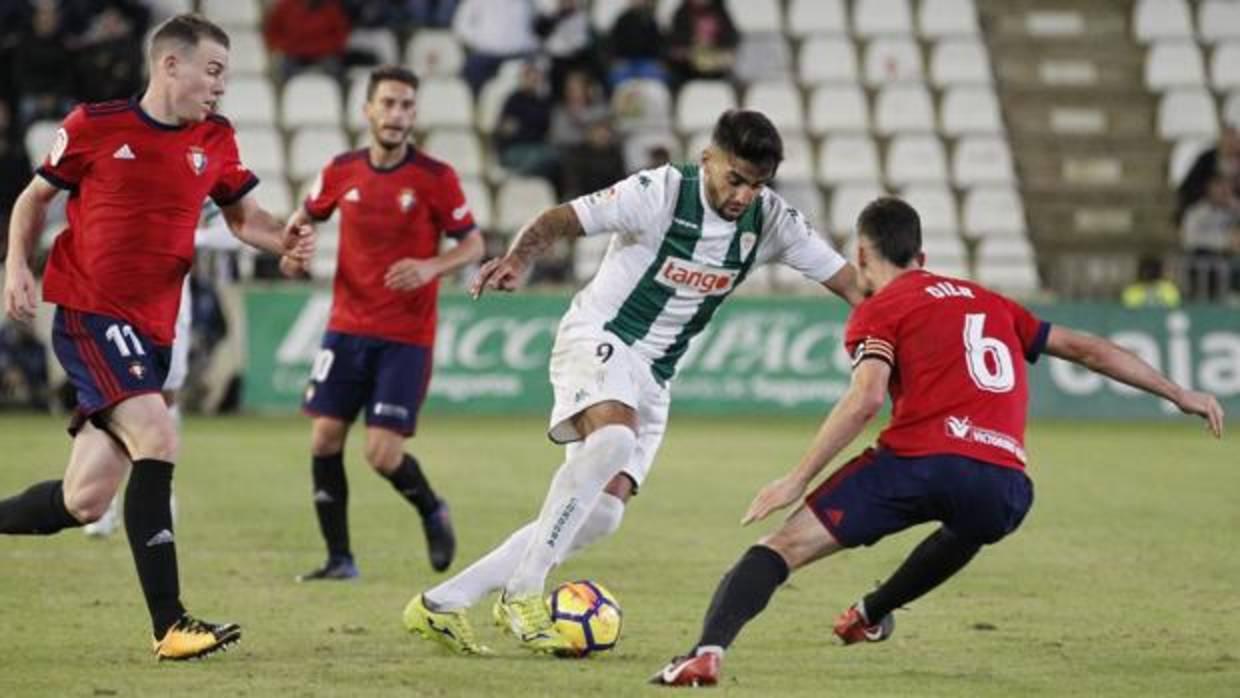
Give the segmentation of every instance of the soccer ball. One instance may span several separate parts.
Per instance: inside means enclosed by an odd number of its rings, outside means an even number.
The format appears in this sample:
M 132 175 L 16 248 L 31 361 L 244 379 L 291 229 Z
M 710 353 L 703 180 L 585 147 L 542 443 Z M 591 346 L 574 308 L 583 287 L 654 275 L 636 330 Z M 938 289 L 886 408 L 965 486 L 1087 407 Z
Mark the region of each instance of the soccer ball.
M 550 613 L 555 627 L 560 634 L 569 640 L 582 657 L 613 648 L 618 640 L 622 623 L 622 613 L 616 598 L 599 583 L 587 580 L 562 583 L 552 591 L 549 600 Z

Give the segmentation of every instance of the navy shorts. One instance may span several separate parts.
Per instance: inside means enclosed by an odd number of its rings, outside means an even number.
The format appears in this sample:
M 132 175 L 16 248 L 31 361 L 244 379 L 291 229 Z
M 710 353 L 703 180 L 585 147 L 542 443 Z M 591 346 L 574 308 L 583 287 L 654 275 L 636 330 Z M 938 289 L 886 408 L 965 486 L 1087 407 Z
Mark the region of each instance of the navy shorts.
M 54 353 L 66 372 L 69 382 L 76 391 L 77 405 L 69 433 L 75 434 L 84 421 L 130 397 L 143 394 L 161 392 L 170 366 L 171 347 L 158 344 L 125 320 L 57 306 L 54 317 L 52 337 Z
M 432 369 L 433 350 L 429 347 L 349 334 L 327 331 L 311 371 L 311 379 L 306 391 L 302 409 L 308 414 L 336 418 L 351 423 L 364 406 L 366 425 L 389 429 L 406 436 L 414 434 L 418 412 L 426 394 Z
M 898 457 L 881 448 L 867 450 L 843 466 L 806 497 L 806 504 L 841 545 L 848 547 L 873 544 L 886 536 L 927 521 L 938 521 L 962 539 L 979 544 L 995 543 L 1017 528 L 1032 505 L 1033 489 L 1031 481 L 1022 470 L 995 465 L 958 455 L 946 454 L 917 457 Z

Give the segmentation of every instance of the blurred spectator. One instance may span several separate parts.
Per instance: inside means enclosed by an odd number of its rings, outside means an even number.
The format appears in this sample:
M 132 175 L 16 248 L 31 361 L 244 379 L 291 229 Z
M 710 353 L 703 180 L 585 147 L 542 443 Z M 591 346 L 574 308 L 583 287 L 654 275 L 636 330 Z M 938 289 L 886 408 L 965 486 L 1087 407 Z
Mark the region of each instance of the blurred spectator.
M 445 28 L 451 26 L 454 15 L 457 10 L 458 0 L 405 0 L 405 4 L 409 7 L 415 22 L 420 26 Z
M 1178 187 L 1177 196 L 1176 223 L 1181 223 L 1190 207 L 1205 198 L 1210 183 L 1217 175 L 1230 179 L 1235 193 L 1240 194 L 1240 131 L 1234 123 L 1223 128 L 1218 145 L 1202 153 L 1196 160 Z
M 655 12 L 656 0 L 630 0 L 630 6 L 617 19 L 611 30 L 610 47 L 612 58 L 609 75 L 609 83 L 612 87 L 630 78 L 649 78 L 667 82 L 667 72 L 662 60 L 664 40 Z
M 1181 304 L 1181 295 L 1176 284 L 1164 276 L 1164 265 L 1159 257 L 1146 255 L 1140 258 L 1138 264 L 1137 279 L 1122 290 L 1122 304 L 1128 308 L 1154 307 L 1159 308 L 1175 308 Z
M 150 10 L 136 2 L 117 1 L 102 9 L 93 19 L 81 39 L 77 63 L 79 87 L 75 96 L 84 101 L 101 101 L 132 96 L 142 89 L 144 58 L 141 40 L 150 24 Z
M 575 71 L 568 74 L 562 100 L 555 106 L 552 113 L 549 139 L 553 146 L 563 148 L 577 146 L 586 142 L 588 129 L 598 124 L 606 124 L 610 118 L 609 107 L 599 86 L 590 75 L 584 72 Z
M 31 174 L 31 167 L 23 143 L 18 139 L 17 132 L 12 121 L 12 113 L 9 102 L 0 99 L 0 241 L 6 238 L 10 214 L 17 197 L 29 181 Z
M 0 325 L 0 406 L 17 406 L 29 408 L 46 409 L 48 402 L 48 378 L 45 349 L 34 333 L 32 328 L 23 323 L 10 322 Z
M 418 27 L 450 27 L 459 0 L 344 0 L 345 9 L 356 27 L 390 29 L 400 31 Z
M 529 56 L 538 49 L 538 41 L 534 31 L 536 12 L 533 0 L 461 0 L 452 28 L 466 49 L 466 59 L 463 71 L 463 77 L 476 95 L 495 73 L 503 62 L 512 58 Z
M 670 46 L 669 59 L 677 86 L 691 79 L 718 79 L 730 77 L 735 61 L 737 48 L 739 44 L 739 34 L 722 0 L 685 0 L 674 15 L 669 42 Z
M 279 79 L 285 80 L 304 68 L 314 66 L 338 74 L 351 30 L 351 21 L 341 0 L 276 0 L 264 20 L 263 33 L 268 49 L 279 56 Z
M 74 89 L 73 60 L 66 60 L 71 43 L 70 35 L 64 29 L 58 3 L 51 0 L 38 0 L 30 21 L 30 31 L 20 38 L 15 48 L 10 68 L 14 87 L 19 98 L 19 123 L 27 124 L 40 118 L 61 118 L 71 107 L 73 102 L 71 98 Z
M 608 187 L 626 176 L 623 153 L 610 126 L 604 120 L 591 124 L 586 131 L 584 140 L 579 144 L 563 149 L 561 161 L 563 176 L 562 198 L 569 199 Z
M 557 100 L 561 97 L 568 74 L 573 71 L 584 71 L 598 76 L 599 70 L 595 41 L 589 19 L 579 0 L 557 0 L 555 11 L 538 17 L 535 23 L 535 33 L 543 39 L 543 50 L 551 58 L 550 81 L 552 97 Z
M 661 167 L 671 162 L 671 154 L 668 148 L 662 145 L 657 145 L 647 149 L 647 164 L 643 165 L 643 169 L 653 169 Z
M 519 86 L 504 102 L 494 136 L 501 164 L 506 168 L 524 175 L 544 177 L 555 184 L 558 171 L 557 156 L 553 147 L 546 142 L 551 120 L 552 104 L 543 87 L 542 73 L 534 61 L 528 61 L 522 68 Z
M 1183 219 L 1183 244 L 1188 257 L 1186 266 L 1190 299 L 1216 301 L 1226 294 L 1230 279 L 1230 260 L 1240 234 L 1240 208 L 1229 180 L 1221 176 L 1215 176 L 1208 184 L 1205 198 L 1189 207 Z

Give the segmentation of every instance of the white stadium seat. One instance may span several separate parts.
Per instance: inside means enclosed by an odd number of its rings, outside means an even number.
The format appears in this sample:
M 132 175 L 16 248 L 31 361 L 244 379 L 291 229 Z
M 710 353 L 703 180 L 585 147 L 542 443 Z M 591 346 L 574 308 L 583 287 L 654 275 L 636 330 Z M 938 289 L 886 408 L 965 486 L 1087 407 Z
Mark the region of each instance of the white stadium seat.
M 951 36 L 972 36 L 978 34 L 977 11 L 973 0 L 920 0 L 918 17 L 920 32 L 924 37 L 939 38 Z
M 24 138 L 24 146 L 30 163 L 33 168 L 39 167 L 46 158 L 50 151 L 60 125 L 58 121 L 52 120 L 41 120 L 31 124 L 27 129 Z
M 969 278 L 967 253 L 962 240 L 954 235 L 946 235 L 935 237 L 924 237 L 922 241 L 922 251 L 926 257 L 926 268 L 933 273 L 954 278 Z
M 803 131 L 805 127 L 804 108 L 800 89 L 792 82 L 765 82 L 754 84 L 747 90 L 743 104 L 746 109 L 753 109 L 763 112 L 779 130 Z
M 1179 186 L 1185 176 L 1201 154 L 1215 145 L 1213 141 L 1196 138 L 1186 138 L 1178 141 L 1173 148 L 1169 159 L 1168 178 L 1169 185 L 1174 188 Z
M 247 28 L 257 28 L 262 22 L 262 13 L 258 0 L 200 0 L 198 9 L 201 14 L 216 23 L 228 28 L 238 27 Z
M 148 0 L 147 4 L 151 7 L 155 15 L 156 20 L 159 21 L 178 14 L 194 12 L 193 0 Z
M 825 231 L 827 224 L 821 192 L 816 184 L 810 181 L 784 179 L 782 166 L 774 188 L 787 203 L 801 212 L 812 227 L 820 231 Z
M 1228 43 L 1218 44 L 1215 48 L 1211 61 L 1211 86 L 1216 90 L 1222 91 L 1240 87 L 1240 41 L 1233 41 Z M 1240 3 L 1236 3 L 1239 8 Z
M 771 80 L 783 80 L 792 78 L 792 59 L 791 50 L 783 34 L 775 32 L 742 34 L 733 71 L 737 79 L 747 83 Z
M 496 227 L 507 234 L 514 233 L 544 210 L 555 204 L 554 192 L 547 181 L 539 178 L 511 177 L 500 185 L 496 199 Z
M 911 13 L 908 0 L 853 0 L 853 23 L 855 32 L 862 37 L 893 34 L 911 34 L 913 30 Z
M 591 22 L 596 32 L 605 35 L 610 33 L 616 21 L 629 7 L 629 0 L 593 0 L 591 8 Z
M 929 92 L 922 84 L 888 86 L 881 90 L 876 98 L 875 109 L 875 124 L 878 132 L 884 134 L 906 131 L 933 131 L 935 127 L 934 109 Z
M 1198 14 L 1198 26 L 1201 38 L 1208 43 L 1213 43 L 1225 40 L 1240 40 L 1240 3 L 1235 0 L 1205 0 L 1199 5 Z
M 897 135 L 891 141 L 888 147 L 886 157 L 886 179 L 892 186 L 901 187 L 913 183 L 941 183 L 947 181 L 947 158 L 943 144 L 936 135 Z
M 990 59 L 985 46 L 981 41 L 973 39 L 951 39 L 937 42 L 932 50 L 930 64 L 931 81 L 937 86 L 969 84 L 990 84 L 992 80 Z
M 978 281 L 988 287 L 1000 292 L 1017 294 L 1035 292 L 1039 286 L 1033 249 L 1028 240 L 1022 237 L 985 239 L 979 244 L 976 269 Z
M 856 50 L 851 40 L 845 36 L 810 36 L 804 40 L 799 51 L 798 64 L 799 68 L 798 77 L 801 84 L 807 86 L 831 82 L 855 82 L 858 78 L 858 67 Z
M 946 237 L 959 238 L 959 221 L 955 198 L 947 187 L 940 185 L 920 185 L 906 188 L 901 197 L 918 212 L 925 237 L 929 239 Z
M 834 131 L 866 131 L 870 129 L 869 111 L 866 96 L 858 84 L 822 85 L 814 90 L 810 98 L 808 126 L 811 133 L 817 136 Z
M 856 219 L 864 207 L 883 194 L 883 190 L 876 184 L 870 183 L 842 185 L 833 189 L 831 195 L 830 213 L 831 229 L 834 234 L 844 237 L 852 238 L 855 233 Z
M 364 114 L 364 107 L 366 100 L 366 92 L 369 80 L 369 71 L 365 70 L 351 71 L 347 91 L 344 120 L 346 128 L 353 131 L 364 131 L 368 129 L 368 124 Z
M 482 230 L 491 230 L 494 226 L 493 210 L 490 191 L 484 182 L 480 179 L 463 177 L 460 181 L 462 192 L 477 224 Z
M 284 86 L 281 102 L 281 120 L 286 128 L 290 128 L 310 125 L 340 127 L 343 108 L 339 85 L 333 78 L 317 73 L 302 73 L 292 77 Z
M 1133 26 L 1136 39 L 1143 41 L 1171 38 L 1188 39 L 1192 38 L 1192 27 L 1187 0 L 1138 0 L 1133 10 Z
M 1012 154 L 1005 138 L 991 136 L 965 136 L 957 141 L 953 154 L 952 165 L 953 181 L 957 186 L 966 188 L 981 184 L 1010 184 L 1015 180 Z
M 268 68 L 267 53 L 265 45 L 261 36 L 257 31 L 241 29 L 234 29 L 229 32 L 230 45 L 229 60 L 229 72 L 231 76 L 250 75 L 264 75 Z
M 782 182 L 803 181 L 812 181 L 815 176 L 813 150 L 812 145 L 801 130 L 781 129 L 784 152 L 784 159 L 778 170 L 777 178 Z
M 221 105 L 221 112 L 236 125 L 270 126 L 276 121 L 275 94 L 270 81 L 264 77 L 252 76 L 238 76 L 231 79 Z
M 290 142 L 288 164 L 288 176 L 295 180 L 313 179 L 322 168 L 336 156 L 350 149 L 341 129 L 329 127 L 304 127 L 294 133 Z
M 1022 237 L 1026 231 L 1024 210 L 1018 193 L 1014 188 L 1007 186 L 987 186 L 970 189 L 964 194 L 963 215 L 963 231 L 966 236 L 974 238 L 989 237 Z
M 1203 85 L 1205 81 L 1205 71 L 1201 54 L 1196 44 L 1190 41 L 1162 41 L 1152 44 L 1146 55 L 1145 64 L 1145 81 L 1147 86 L 1157 92 L 1174 87 Z
M 280 219 L 286 218 L 292 211 L 294 207 L 290 190 L 287 181 L 282 177 L 270 177 L 261 180 L 258 186 L 253 191 L 254 196 L 261 207 Z
M 684 151 L 685 159 L 689 161 L 696 162 L 703 151 L 710 145 L 712 137 L 712 131 L 708 128 L 694 133 L 685 139 L 685 147 Z
M 624 143 L 624 155 L 626 171 L 631 172 L 647 168 L 651 161 L 651 150 L 658 147 L 666 149 L 672 161 L 676 162 L 682 160 L 682 151 L 679 139 L 669 131 L 646 131 L 632 134 L 626 137 Z M 689 154 L 688 159 L 696 159 L 696 154 Z
M 1226 99 L 1223 106 L 1223 118 L 1226 123 L 1234 127 L 1240 128 L 1240 90 L 1235 90 L 1230 93 Z
M 923 80 L 924 72 L 921 52 L 914 40 L 904 37 L 883 37 L 871 41 L 866 47 L 864 61 L 865 81 L 871 85 L 879 85 L 894 82 L 919 82 Z
M 1218 122 L 1214 101 L 1210 94 L 1203 89 L 1182 89 L 1166 92 L 1161 97 L 1158 110 L 1158 130 L 1161 137 L 1167 140 L 1172 140 L 1189 136 L 1212 138 L 1218 134 Z
M 421 148 L 432 156 L 451 165 L 460 177 L 480 177 L 485 173 L 483 150 L 478 138 L 473 130 L 441 128 L 430 131 Z
M 882 174 L 877 149 L 873 140 L 867 135 L 851 135 L 847 136 L 831 136 L 825 139 L 820 148 L 819 154 L 818 175 L 820 183 L 831 185 L 843 182 L 876 182 L 882 178 Z
M 788 33 L 796 37 L 806 37 L 819 34 L 830 35 L 846 35 L 849 31 L 844 0 L 791 0 L 788 12 Z
M 677 102 L 676 127 L 682 134 L 712 127 L 721 112 L 737 107 L 736 97 L 731 84 L 721 80 L 691 80 L 682 87 Z
M 465 57 L 464 50 L 456 36 L 450 30 L 438 30 L 424 29 L 414 33 L 406 47 L 407 63 L 421 79 L 432 76 L 455 76 L 460 73 Z
M 725 0 L 725 6 L 739 32 L 744 33 L 773 32 L 782 32 L 783 28 L 782 13 L 782 6 L 779 0 Z
M 948 135 L 1001 133 L 1003 129 L 999 101 L 993 89 L 986 87 L 953 87 L 944 94 L 941 111 L 942 130 Z
M 633 133 L 648 132 L 652 130 L 667 131 L 672 128 L 672 96 L 666 84 L 661 81 L 652 79 L 629 79 L 617 86 L 613 92 L 611 103 L 615 127 L 623 133 Z
M 284 176 L 286 170 L 283 144 L 276 130 L 270 126 L 239 126 L 236 131 L 239 153 L 242 163 L 262 179 Z
M 435 77 L 420 82 L 417 102 L 418 106 L 417 123 L 420 128 L 427 129 L 442 127 L 473 128 L 474 124 L 473 97 L 466 83 L 459 78 L 445 77 Z
M 485 134 L 491 134 L 496 127 L 505 102 L 511 93 L 517 89 L 523 64 L 522 59 L 511 59 L 504 63 L 495 77 L 485 83 L 479 93 L 476 108 L 477 127 Z
M 395 34 L 387 29 L 353 29 L 348 38 L 347 49 L 371 54 L 377 59 L 379 64 L 399 64 L 399 46 Z

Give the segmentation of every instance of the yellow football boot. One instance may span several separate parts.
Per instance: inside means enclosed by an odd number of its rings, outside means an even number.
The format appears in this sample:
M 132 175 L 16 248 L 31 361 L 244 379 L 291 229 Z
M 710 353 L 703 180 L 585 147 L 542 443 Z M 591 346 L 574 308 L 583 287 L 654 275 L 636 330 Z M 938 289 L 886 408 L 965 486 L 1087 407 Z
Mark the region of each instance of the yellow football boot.
M 419 594 L 408 603 L 403 612 L 403 624 L 407 631 L 434 642 L 457 654 L 470 655 L 489 655 L 493 652 L 487 647 L 478 643 L 475 638 L 472 627 L 464 611 L 434 611 L 427 607 L 423 595 Z
M 215 624 L 200 620 L 186 614 L 181 617 L 165 634 L 162 639 L 155 639 L 153 643 L 154 653 L 160 661 L 166 660 L 179 661 L 204 657 L 219 650 L 224 650 L 241 639 L 241 629 L 239 625 L 230 623 L 222 624 Z
M 526 649 L 538 653 L 553 654 L 559 656 L 576 656 L 581 653 L 570 642 L 557 631 L 551 619 L 546 600 L 539 593 L 510 599 L 502 594 L 493 607 L 493 615 L 496 625 L 517 639 Z

